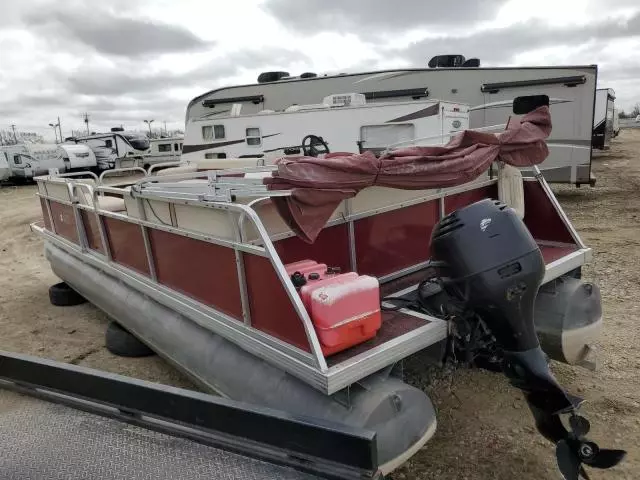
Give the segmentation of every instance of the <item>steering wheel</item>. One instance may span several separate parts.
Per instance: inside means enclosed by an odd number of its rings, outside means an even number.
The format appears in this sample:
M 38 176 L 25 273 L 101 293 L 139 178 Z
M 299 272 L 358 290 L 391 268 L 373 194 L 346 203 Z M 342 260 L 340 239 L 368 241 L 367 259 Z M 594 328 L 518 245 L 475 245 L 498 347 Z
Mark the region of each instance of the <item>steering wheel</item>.
M 302 143 L 303 154 L 306 156 L 316 157 L 322 154 L 326 154 L 330 152 L 327 142 L 324 141 L 323 138 L 315 135 L 308 135 L 303 138 Z

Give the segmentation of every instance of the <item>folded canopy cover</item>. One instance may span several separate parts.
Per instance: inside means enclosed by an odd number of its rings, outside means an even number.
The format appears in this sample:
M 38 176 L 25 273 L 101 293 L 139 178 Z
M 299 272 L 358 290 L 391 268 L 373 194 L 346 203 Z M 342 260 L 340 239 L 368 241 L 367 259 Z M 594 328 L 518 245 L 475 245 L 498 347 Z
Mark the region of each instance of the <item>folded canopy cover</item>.
M 505 131 L 497 134 L 466 130 L 453 137 L 450 142 L 442 146 L 410 147 L 391 151 L 379 157 L 370 152 L 360 154 L 338 153 L 328 154 L 324 158 L 308 157 L 283 157 L 276 162 L 277 168 L 264 182 L 270 190 L 292 190 L 291 196 L 272 198 L 279 213 L 292 230 L 305 242 L 313 243 L 324 226 L 342 200 L 353 197 L 361 190 L 374 185 L 402 189 L 423 189 L 452 187 L 472 181 L 488 169 L 492 162 L 499 161 L 518 167 L 530 166 L 543 162 L 549 153 L 545 140 L 551 132 L 551 120 L 548 106 L 542 106 L 523 116 L 520 120 L 510 119 Z

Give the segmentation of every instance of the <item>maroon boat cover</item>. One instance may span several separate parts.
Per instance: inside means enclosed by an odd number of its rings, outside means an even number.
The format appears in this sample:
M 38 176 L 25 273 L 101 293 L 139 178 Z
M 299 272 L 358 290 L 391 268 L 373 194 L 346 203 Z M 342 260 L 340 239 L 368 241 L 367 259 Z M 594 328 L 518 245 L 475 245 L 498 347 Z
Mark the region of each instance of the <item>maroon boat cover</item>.
M 278 169 L 263 181 L 270 190 L 292 190 L 292 196 L 272 198 L 279 213 L 292 230 L 304 241 L 312 244 L 341 201 L 352 197 L 365 187 L 378 186 L 405 189 L 422 189 L 452 187 L 471 181 L 487 170 L 493 161 L 498 160 L 517 167 L 529 166 L 540 163 L 549 155 L 545 140 L 551 132 L 551 120 L 548 106 L 542 106 L 524 116 L 519 120 L 511 118 L 505 131 L 497 134 L 466 130 L 458 134 L 445 146 L 408 147 L 389 152 L 377 158 L 371 151 L 360 154 L 337 153 L 327 154 L 324 158 L 306 157 L 283 157 L 276 162 Z

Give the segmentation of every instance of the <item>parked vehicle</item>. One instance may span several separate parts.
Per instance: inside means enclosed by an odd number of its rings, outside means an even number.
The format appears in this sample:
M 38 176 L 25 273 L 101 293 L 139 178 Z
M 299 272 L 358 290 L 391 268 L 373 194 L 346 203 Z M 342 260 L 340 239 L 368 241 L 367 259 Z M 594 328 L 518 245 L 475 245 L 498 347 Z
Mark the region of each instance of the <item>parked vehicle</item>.
M 513 108 L 525 116 L 510 121 L 506 135 L 465 131 L 450 147 L 393 149 L 382 155 L 321 155 L 303 160 L 287 159 L 274 166 L 220 170 L 213 159 L 187 174 L 181 167 L 119 187 L 52 175 L 37 178 L 44 221 L 30 225 L 44 240 L 46 259 L 72 292 L 59 303 L 81 296 L 105 311 L 131 343 L 150 346 L 205 388 L 236 400 L 375 432 L 379 468 L 384 475 L 401 465 L 433 436 L 438 420 L 428 395 L 402 381 L 402 360 L 426 348 L 438 363 L 448 354 L 476 365 L 502 369 L 513 385 L 523 390 L 540 432 L 555 444 L 559 467 L 566 478 L 578 478 L 583 463 L 607 468 L 620 462 L 625 451 L 601 449 L 586 439 L 588 421 L 576 412 L 582 400 L 568 393 L 551 374 L 545 355 L 568 364 L 593 366 L 593 348 L 603 324 L 599 287 L 580 278 L 580 270 L 592 253 L 576 232 L 537 167 L 546 157 L 546 138 L 552 129 L 547 98 L 516 98 Z M 530 164 L 537 175 L 523 180 L 517 175 L 481 176 L 497 159 L 499 170 Z M 562 425 L 561 416 L 568 415 L 570 432 Z
M 610 141 L 615 135 L 614 130 L 615 116 L 616 118 L 615 107 L 615 93 L 613 89 L 609 88 L 601 88 L 596 91 L 593 128 L 592 147 L 601 150 L 608 149 L 610 145 Z
M 149 140 L 146 136 L 133 132 L 126 132 L 123 128 L 117 127 L 113 127 L 109 133 L 97 133 L 81 137 L 76 137 L 69 140 L 79 144 L 84 144 L 90 147 L 96 156 L 98 170 L 115 169 L 142 166 L 150 145 Z
M 3 181 L 11 177 L 11 169 L 9 165 L 9 161 L 8 157 L 6 153 L 0 150 L 0 181 Z
M 146 170 L 150 166 L 159 163 L 180 161 L 181 159 L 183 145 L 184 141 L 184 137 L 167 137 L 163 138 L 155 138 L 149 139 L 149 150 L 143 155 L 143 166 Z
M 470 129 L 505 123 L 508 117 L 513 115 L 512 104 L 515 96 L 546 95 L 551 99 L 551 110 L 554 128 L 548 140 L 551 150 L 541 169 L 547 181 L 577 184 L 593 183 L 595 179 L 591 175 L 591 146 L 593 126 L 593 106 L 596 86 L 597 66 L 528 67 L 488 68 L 466 67 L 462 56 L 437 56 L 430 63 L 434 68 L 401 69 L 323 76 L 312 74 L 291 77 L 285 72 L 264 72 L 255 84 L 224 87 L 200 95 L 192 100 L 187 107 L 184 154 L 198 152 L 192 158 L 204 159 L 207 153 L 223 153 L 232 158 L 231 151 L 224 150 L 225 142 L 236 150 L 244 138 L 246 150 L 258 148 L 247 143 L 258 141 L 257 137 L 226 138 L 222 138 L 221 132 L 210 134 L 204 127 L 214 128 L 238 113 L 242 115 L 255 115 L 264 110 L 282 112 L 295 105 L 318 104 L 324 97 L 340 92 L 353 92 L 365 95 L 367 103 L 423 101 L 433 99 L 454 103 L 467 104 L 471 107 L 469 123 Z M 265 126 L 261 131 L 261 135 L 273 133 L 277 130 Z M 319 124 L 309 114 L 309 120 L 315 127 Z M 345 127 L 341 124 L 332 126 L 337 130 Z M 475 58 L 469 65 L 480 65 Z M 324 136 L 322 132 L 306 132 Z M 356 144 L 348 151 L 356 151 Z
M 287 155 L 301 154 L 311 156 L 328 150 L 346 152 L 369 150 L 379 152 L 391 145 L 428 145 L 446 143 L 452 134 L 469 127 L 469 106 L 436 100 L 418 100 L 402 102 L 384 102 L 368 103 L 364 95 L 353 93 L 343 93 L 326 96 L 320 104 L 304 105 L 293 105 L 282 111 L 263 110 L 256 113 L 242 114 L 242 104 L 233 104 L 230 115 L 217 117 L 214 123 L 205 122 L 198 131 L 191 129 L 187 132 L 186 141 L 188 145 L 183 154 L 182 160 L 196 162 L 201 159 L 229 158 L 259 158 L 272 159 Z M 194 145 L 202 139 L 208 139 L 209 143 L 202 145 Z
M 10 177 L 27 180 L 37 176 L 47 174 L 51 168 L 57 168 L 61 173 L 87 169 L 97 167 L 96 158 L 93 152 L 88 146 L 68 144 L 48 144 L 25 143 L 0 147 L 0 154 L 8 161 L 10 168 Z
M 620 113 L 614 104 L 613 121 L 613 137 L 617 137 L 619 135 L 620 129 L 620 120 L 619 113 Z

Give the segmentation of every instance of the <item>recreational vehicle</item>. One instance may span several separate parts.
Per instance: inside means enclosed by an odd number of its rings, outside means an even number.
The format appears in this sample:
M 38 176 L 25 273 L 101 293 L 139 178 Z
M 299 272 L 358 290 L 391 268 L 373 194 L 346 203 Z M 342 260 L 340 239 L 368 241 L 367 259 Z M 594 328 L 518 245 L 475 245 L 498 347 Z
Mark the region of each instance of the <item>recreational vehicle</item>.
M 452 134 L 469 127 L 469 108 L 465 105 L 429 99 L 400 102 L 388 102 L 368 103 L 364 95 L 355 93 L 327 95 L 319 104 L 289 106 L 283 111 L 266 110 L 242 115 L 241 104 L 234 104 L 230 116 L 222 116 L 213 123 L 203 122 L 199 131 L 191 129 L 184 140 L 192 146 L 202 139 L 212 142 L 201 146 L 205 159 L 262 157 L 266 161 L 285 155 L 298 155 L 316 156 L 323 153 L 372 150 L 380 152 L 392 145 L 426 145 L 446 143 Z M 183 154 L 183 160 L 197 162 L 201 156 L 199 146 L 193 146 Z
M 616 137 L 619 135 L 620 129 L 620 113 L 614 104 L 613 119 L 613 136 Z
M 145 169 L 154 164 L 168 162 L 180 161 L 181 157 L 184 140 L 184 137 L 168 137 L 164 138 L 155 138 L 149 139 L 149 150 L 144 154 L 143 161 L 143 166 Z
M 252 143 L 263 142 L 265 134 L 273 133 L 270 128 L 260 130 L 260 136 L 245 135 L 243 139 L 227 138 L 216 126 L 233 114 L 252 115 L 264 110 L 283 111 L 292 106 L 319 103 L 327 96 L 341 92 L 363 93 L 368 103 L 423 101 L 433 99 L 470 105 L 470 129 L 504 123 L 509 116 L 513 114 L 512 103 L 515 96 L 546 95 L 552 100 L 550 105 L 554 128 L 548 140 L 552 152 L 541 167 L 546 180 L 576 184 L 592 183 L 591 168 L 591 137 L 593 126 L 593 111 L 597 71 L 597 65 L 553 67 L 529 67 L 495 68 L 457 67 L 465 63 L 440 61 L 431 65 L 452 65 L 445 68 L 417 68 L 322 76 L 308 73 L 297 77 L 285 76 L 286 72 L 269 72 L 260 75 L 258 83 L 220 88 L 194 98 L 187 107 L 184 155 L 194 153 L 203 160 L 207 153 L 222 153 L 231 158 L 229 148 L 243 141 L 248 150 Z M 315 120 L 308 123 L 308 134 L 324 137 L 332 137 L 326 128 L 341 129 L 344 125 L 324 125 L 322 129 Z M 358 152 L 357 138 L 353 138 L 347 151 Z
M 116 127 L 111 129 L 112 132 L 92 134 L 87 136 L 74 138 L 75 143 L 88 145 L 92 150 L 97 158 L 97 170 L 104 170 L 116 168 L 127 168 L 142 165 L 145 153 L 149 150 L 149 139 L 144 135 L 134 132 L 125 132 L 123 128 Z
M 615 103 L 615 93 L 613 89 L 609 88 L 602 88 L 596 90 L 595 104 L 593 126 L 592 147 L 596 149 L 604 150 L 609 148 L 610 140 L 615 136 L 614 131 Z
M 15 145 L 0 147 L 0 155 L 4 155 L 10 169 L 10 177 L 27 180 L 39 175 L 47 174 L 52 167 L 58 169 L 61 173 L 81 169 L 96 168 L 96 158 L 91 149 L 84 145 L 62 144 L 47 144 L 25 143 Z
M 6 152 L 0 151 L 0 181 L 8 179 L 11 175 L 11 170 L 9 165 L 9 161 Z

